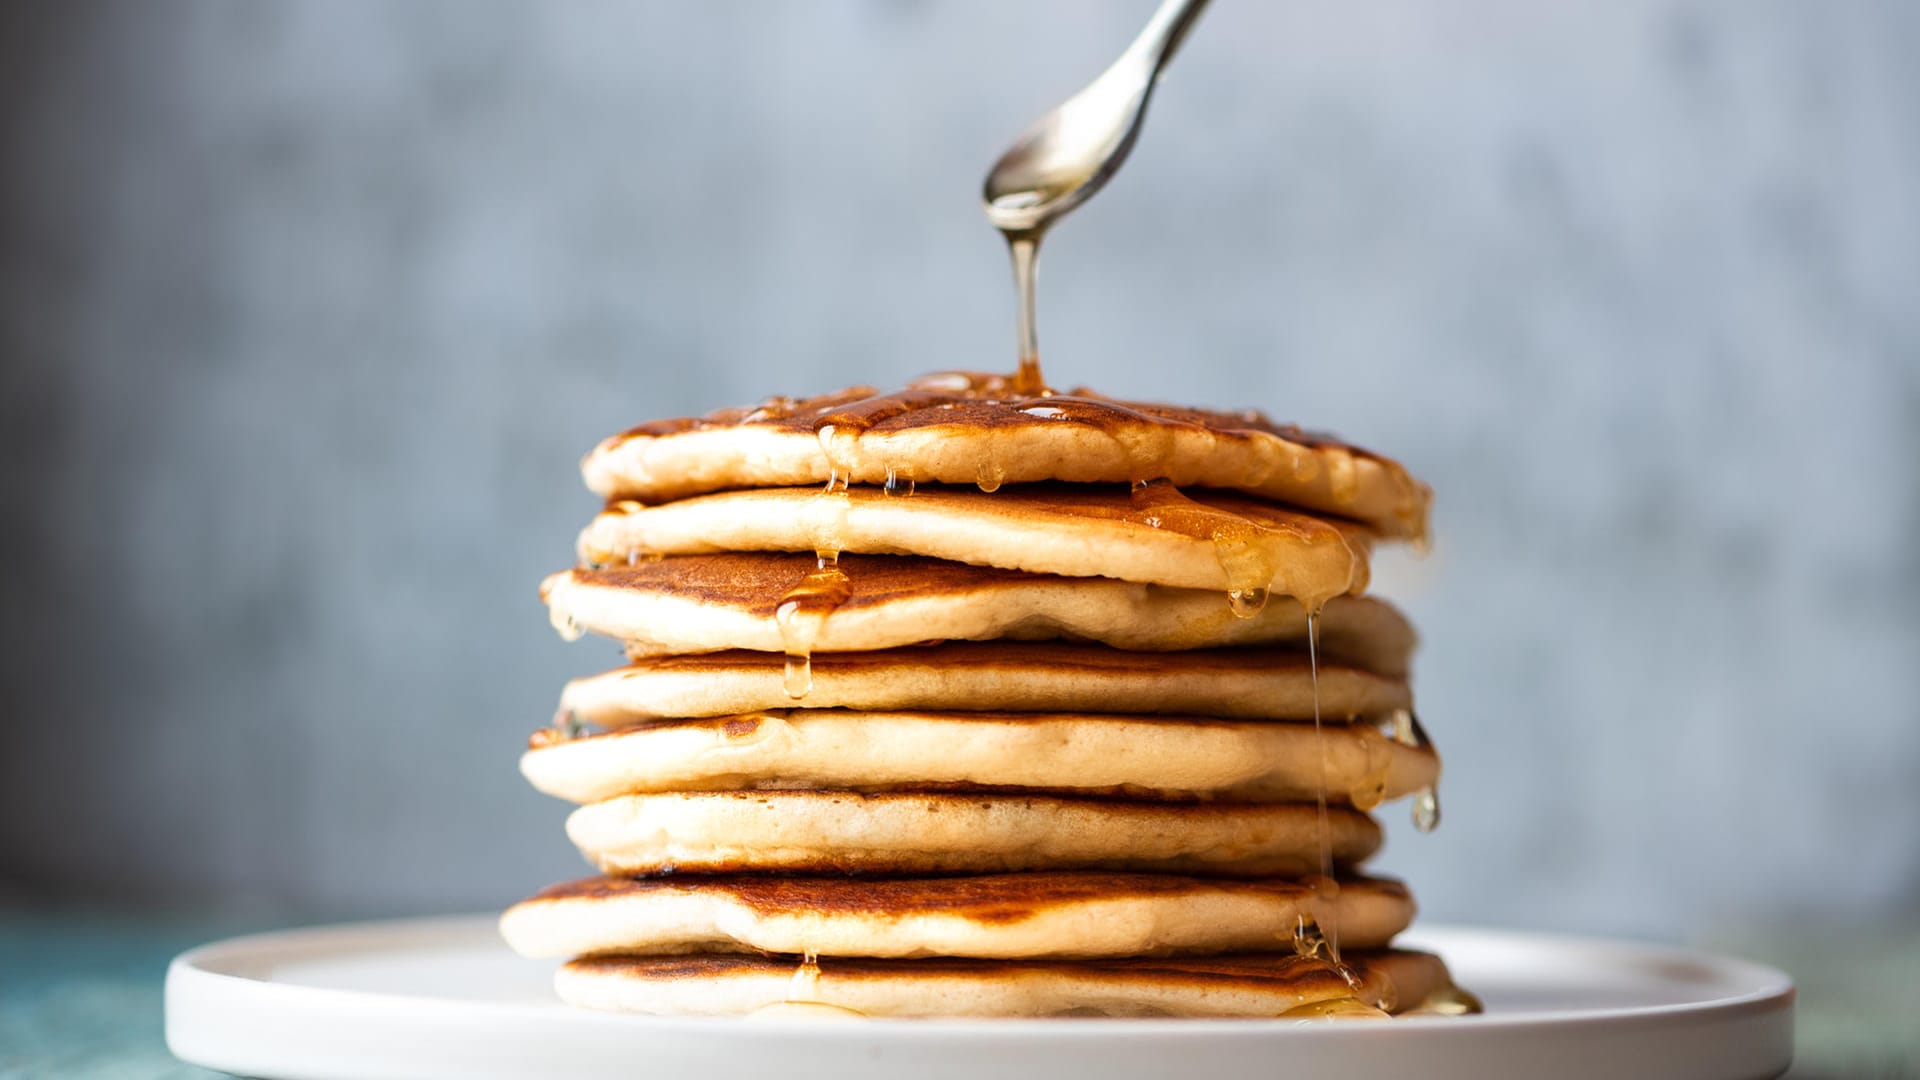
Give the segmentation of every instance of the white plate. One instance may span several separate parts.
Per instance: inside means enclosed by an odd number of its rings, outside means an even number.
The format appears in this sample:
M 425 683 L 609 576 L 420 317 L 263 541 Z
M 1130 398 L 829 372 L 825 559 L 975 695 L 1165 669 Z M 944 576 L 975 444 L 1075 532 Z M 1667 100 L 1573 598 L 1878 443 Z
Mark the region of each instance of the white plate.
M 188 1061 L 236 1073 L 279 1078 L 745 1076 L 864 1078 L 999 1076 L 1130 1078 L 1155 1076 L 1319 1076 L 1405 1080 L 1495 1077 L 1745 1078 L 1775 1076 L 1787 1069 L 1792 1051 L 1792 983 L 1775 969 L 1686 950 L 1503 931 L 1424 928 L 1402 941 L 1443 954 L 1461 984 L 1483 997 L 1489 1011 L 1478 1017 L 1404 1019 L 1389 1024 L 1210 1020 L 807 1021 L 655 1018 L 592 1013 L 560 1005 L 548 986 L 554 964 L 522 960 L 500 944 L 492 918 L 441 918 L 306 929 L 232 939 L 195 949 L 173 960 L 166 982 L 166 1037 L 172 1052 Z

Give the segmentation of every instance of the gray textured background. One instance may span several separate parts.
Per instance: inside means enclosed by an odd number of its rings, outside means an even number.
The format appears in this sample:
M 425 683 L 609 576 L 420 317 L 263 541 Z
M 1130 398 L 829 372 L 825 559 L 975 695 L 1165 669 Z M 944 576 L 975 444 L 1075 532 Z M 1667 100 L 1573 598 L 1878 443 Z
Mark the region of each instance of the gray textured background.
M 8 6 L 0 16 L 0 485 L 8 582 L 0 603 L 0 881 L 22 891 L 340 911 L 488 907 L 578 869 L 556 803 L 525 790 L 512 762 L 564 679 L 611 663 L 612 647 L 558 643 L 533 596 L 593 507 L 573 468 L 595 438 L 639 419 L 947 367 L 1009 365 L 1012 332 L 1005 258 L 973 201 L 982 170 L 1023 123 L 1092 76 L 1145 19 L 1147 2 L 729 4 L 206 2 Z M 1335 429 L 1404 458 L 1439 491 L 1435 556 L 1388 562 L 1377 576 L 1425 628 L 1421 707 L 1448 757 L 1445 828 L 1428 838 L 1397 826 L 1381 865 L 1409 876 L 1433 917 L 1703 936 L 1736 924 L 1909 915 L 1920 900 L 1920 76 L 1920 7 L 1893 3 L 1220 2 L 1189 41 L 1128 172 L 1052 240 L 1043 268 L 1041 334 L 1055 381 L 1274 413 Z

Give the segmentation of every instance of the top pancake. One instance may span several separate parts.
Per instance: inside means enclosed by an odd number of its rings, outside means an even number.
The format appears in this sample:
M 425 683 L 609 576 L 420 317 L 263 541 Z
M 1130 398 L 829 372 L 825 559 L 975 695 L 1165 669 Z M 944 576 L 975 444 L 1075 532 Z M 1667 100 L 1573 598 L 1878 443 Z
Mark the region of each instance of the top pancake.
M 661 501 L 728 489 L 820 484 L 834 477 L 856 484 L 880 485 L 891 478 L 918 483 L 977 484 L 989 491 L 1003 484 L 1040 482 L 1121 483 L 1165 479 L 1177 485 L 1228 489 L 1365 522 L 1387 537 L 1423 536 L 1431 493 L 1395 462 L 1329 436 L 1275 423 L 1256 411 L 1231 413 L 1116 400 L 1083 389 L 1064 395 L 1017 395 L 1005 376 L 950 372 L 927 376 L 892 394 L 861 386 L 809 399 L 772 398 L 753 408 L 724 409 L 702 417 L 654 421 L 605 440 L 586 456 L 582 466 L 588 488 L 610 499 Z

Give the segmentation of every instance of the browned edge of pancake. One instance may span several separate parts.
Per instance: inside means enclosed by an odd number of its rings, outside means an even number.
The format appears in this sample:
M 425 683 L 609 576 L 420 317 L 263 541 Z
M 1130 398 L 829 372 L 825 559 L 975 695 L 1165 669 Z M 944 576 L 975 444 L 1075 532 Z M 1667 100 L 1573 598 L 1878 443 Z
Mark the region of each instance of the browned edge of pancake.
M 1298 879 L 1218 879 L 1195 876 L 1139 873 L 1039 871 L 1003 874 L 874 878 L 816 875 L 761 876 L 738 874 L 671 875 L 644 879 L 592 877 L 553 885 L 526 899 L 523 904 L 587 900 L 616 900 L 667 892 L 717 892 L 765 916 L 794 912 L 868 915 L 957 914 L 980 923 L 1012 924 L 1037 916 L 1050 906 L 1089 900 L 1176 896 L 1228 891 L 1241 894 L 1256 890 L 1280 896 L 1314 897 L 1318 891 L 1312 883 Z M 1395 879 L 1350 874 L 1340 879 L 1342 886 L 1409 900 L 1407 886 Z

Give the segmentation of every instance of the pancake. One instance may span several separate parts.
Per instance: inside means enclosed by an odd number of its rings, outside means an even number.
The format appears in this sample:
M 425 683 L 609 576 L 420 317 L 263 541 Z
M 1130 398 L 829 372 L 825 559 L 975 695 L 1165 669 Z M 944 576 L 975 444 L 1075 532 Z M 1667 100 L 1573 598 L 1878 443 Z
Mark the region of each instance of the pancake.
M 1044 796 L 943 793 L 864 794 L 832 791 L 765 791 L 628 795 L 582 806 L 567 817 L 567 835 L 603 873 L 614 875 L 739 872 L 909 874 L 1095 869 L 1258 877 L 1312 874 L 1319 870 L 1322 837 L 1314 804 L 1177 804 Z M 1363 812 L 1334 806 L 1327 811 L 1326 841 L 1337 865 L 1353 866 L 1379 848 L 1380 827 Z
M 649 880 L 589 879 L 553 887 L 511 908 L 501 919 L 501 933 L 514 950 L 531 957 L 736 951 L 898 958 L 945 956 L 1000 959 L 1115 957 L 1202 953 L 1291 951 L 1301 915 L 1327 925 L 1337 918 L 1341 940 L 1349 948 L 1383 945 L 1411 922 L 1415 906 L 1403 885 L 1383 879 L 1349 878 L 1331 899 L 1321 899 L 1311 883 L 1283 880 L 1223 881 L 1155 875 L 1098 873 L 1028 873 L 956 878 L 864 879 L 833 877 L 675 876 Z
M 1317 517 L 1239 495 L 1200 491 L 1182 493 L 1160 483 L 1140 489 L 1036 485 L 987 493 L 968 488 L 922 488 L 912 496 L 888 496 L 881 488 L 855 487 L 832 493 L 809 487 L 767 488 L 705 495 L 648 507 L 636 502 L 617 503 L 595 518 L 579 537 L 578 553 L 586 565 L 624 564 L 644 557 L 729 551 L 917 555 L 976 565 L 1071 577 L 1093 576 L 1221 593 L 1266 590 L 1315 607 L 1335 596 L 1365 591 L 1372 534 L 1363 526 Z
M 811 661 L 811 688 L 797 700 L 786 693 L 786 664 L 782 656 L 741 650 L 646 660 L 569 683 L 562 694 L 562 708 L 601 726 L 622 727 L 646 720 L 736 715 L 794 706 L 871 710 L 1069 712 L 1202 715 L 1238 719 L 1313 720 L 1314 680 L 1304 654 L 1267 647 L 1138 654 L 1095 645 L 1048 643 L 952 643 L 910 649 L 820 655 Z M 1322 663 L 1318 673 L 1318 701 L 1322 718 L 1336 722 L 1412 708 L 1407 683 L 1341 665 Z
M 1226 489 L 1364 521 L 1388 537 L 1416 537 L 1424 533 L 1430 492 L 1395 462 L 1328 436 L 1273 422 L 1257 411 L 1230 413 L 1115 400 L 1086 391 L 1042 397 L 1018 396 L 1004 376 L 951 372 L 922 377 L 901 392 L 883 395 L 866 386 L 806 399 L 773 398 L 754 408 L 726 409 L 698 418 L 655 421 L 602 441 L 581 465 L 588 487 L 606 498 L 656 502 L 727 489 L 822 484 L 834 476 L 857 485 L 908 482 L 997 486 L 1042 481 L 1123 484 L 1165 478 L 1177 485 Z
M 1250 644 L 1305 642 L 1305 611 L 1296 603 L 1270 603 L 1251 618 L 1237 617 L 1217 592 L 1166 588 L 1101 578 L 1065 578 L 922 558 L 848 555 L 838 560 L 850 586 L 847 598 L 823 617 L 812 644 L 815 652 L 879 650 L 939 640 L 1083 640 L 1134 650 L 1163 651 Z M 577 569 L 549 576 L 540 589 L 555 625 L 568 633 L 586 630 L 625 641 L 632 657 L 717 651 L 732 648 L 777 652 L 785 649 L 775 614 L 786 595 L 816 568 L 813 555 L 782 553 L 722 553 L 680 556 L 599 570 Z M 1330 600 L 1319 615 L 1319 642 L 1324 654 L 1382 674 L 1404 675 L 1417 639 L 1401 613 L 1379 599 L 1343 597 Z
M 1318 1019 L 1356 998 L 1385 1005 L 1392 1011 L 1410 1011 L 1453 985 L 1443 962 L 1431 954 L 1401 950 L 1355 950 L 1344 956 L 1360 980 L 1357 991 L 1327 962 L 1288 955 L 1086 961 L 905 960 L 823 960 L 814 971 L 792 959 L 759 956 L 603 957 L 574 960 L 557 972 L 554 987 L 561 1000 L 586 1008 L 652 1014 L 741 1015 L 767 1009 L 769 1015 L 850 1019 L 865 1017 L 923 1017 L 1151 1016 L 1275 1018 L 1290 1013 Z M 780 1007 L 796 997 L 817 1007 Z
M 955 787 L 1176 799 L 1202 797 L 1246 801 L 1312 801 L 1323 787 L 1329 798 L 1365 809 L 1435 784 L 1441 765 L 1431 747 L 1406 745 L 1367 725 L 1328 725 L 1318 734 L 1310 724 L 1223 721 L 1204 718 L 982 713 L 865 713 L 842 710 L 794 710 L 695 720 L 659 722 L 569 741 L 554 741 L 551 728 L 535 734 L 520 770 L 537 790 L 582 804 L 635 793 L 750 789 L 935 790 Z

